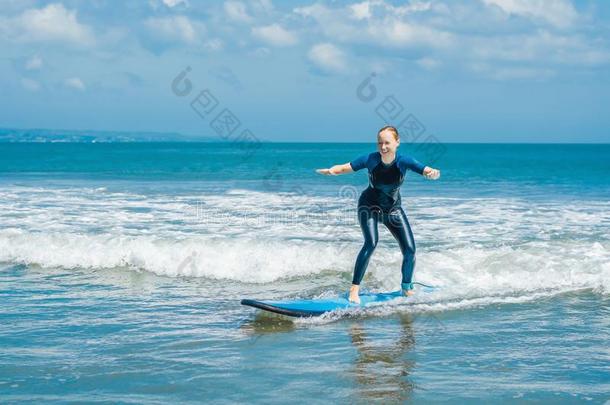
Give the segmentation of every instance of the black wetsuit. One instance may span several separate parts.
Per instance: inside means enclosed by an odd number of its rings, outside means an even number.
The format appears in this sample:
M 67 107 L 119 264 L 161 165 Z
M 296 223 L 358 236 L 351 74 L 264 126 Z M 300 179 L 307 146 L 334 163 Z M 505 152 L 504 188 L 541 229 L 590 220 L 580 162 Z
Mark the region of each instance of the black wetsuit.
M 401 206 L 400 187 L 403 181 L 407 170 L 422 174 L 425 166 L 411 157 L 401 155 L 397 153 L 394 161 L 389 164 L 384 164 L 378 151 L 362 156 L 350 162 L 351 167 L 355 172 L 367 167 L 369 178 L 369 187 L 362 192 L 358 202 L 358 218 L 364 237 L 364 244 L 358 255 L 354 269 L 353 284 L 359 285 L 364 275 L 371 256 L 378 242 L 378 222 L 381 221 L 389 230 L 398 242 L 403 255 L 402 268 L 402 289 L 411 289 L 413 272 L 415 265 L 415 244 L 412 232 L 407 218 Z

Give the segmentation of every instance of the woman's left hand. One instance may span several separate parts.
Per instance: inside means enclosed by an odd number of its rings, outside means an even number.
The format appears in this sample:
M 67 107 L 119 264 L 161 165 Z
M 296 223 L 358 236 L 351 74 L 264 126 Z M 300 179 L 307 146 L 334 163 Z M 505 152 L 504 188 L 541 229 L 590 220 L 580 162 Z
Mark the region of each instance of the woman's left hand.
M 423 176 L 426 177 L 428 179 L 435 180 L 439 178 L 440 178 L 440 170 L 429 167 L 427 167 L 424 169 Z

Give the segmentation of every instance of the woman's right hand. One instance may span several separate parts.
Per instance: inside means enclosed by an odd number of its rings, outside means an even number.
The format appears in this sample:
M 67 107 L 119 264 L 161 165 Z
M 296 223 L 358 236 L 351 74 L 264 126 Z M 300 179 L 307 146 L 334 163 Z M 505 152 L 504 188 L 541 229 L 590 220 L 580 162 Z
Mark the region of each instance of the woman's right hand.
M 327 175 L 337 175 L 354 172 L 353 171 L 349 162 L 341 165 L 335 165 L 329 168 L 320 169 L 316 169 L 316 172 L 320 174 Z
M 316 169 L 316 172 L 320 174 L 327 175 L 334 175 L 330 168 L 326 168 L 324 169 Z

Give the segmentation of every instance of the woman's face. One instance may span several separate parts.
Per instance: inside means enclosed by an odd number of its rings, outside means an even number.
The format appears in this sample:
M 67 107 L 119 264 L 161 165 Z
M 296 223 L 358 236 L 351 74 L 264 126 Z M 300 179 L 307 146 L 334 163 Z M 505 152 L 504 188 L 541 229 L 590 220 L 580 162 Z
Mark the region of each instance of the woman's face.
M 378 141 L 377 143 L 379 152 L 383 155 L 390 155 L 395 154 L 397 149 L 399 145 L 399 141 L 394 138 L 393 132 L 387 130 L 382 132 L 378 136 Z

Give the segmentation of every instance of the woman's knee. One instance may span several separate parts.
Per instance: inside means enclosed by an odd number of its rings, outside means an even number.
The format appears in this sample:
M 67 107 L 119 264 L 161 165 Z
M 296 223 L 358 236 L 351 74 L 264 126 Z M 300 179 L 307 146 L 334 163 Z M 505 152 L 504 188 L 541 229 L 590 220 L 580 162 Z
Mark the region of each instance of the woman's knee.
M 376 249 L 378 243 L 378 239 L 377 238 L 373 238 L 373 239 L 366 240 L 364 244 L 363 249 L 371 253 Z
M 394 215 L 389 215 L 389 224 L 395 229 L 396 237 L 398 241 L 401 246 L 401 249 L 404 255 L 415 255 L 416 251 L 416 246 L 411 229 L 405 214 L 402 209 L 395 212 Z
M 403 256 L 407 257 L 408 256 L 415 256 L 416 250 L 416 246 L 413 240 L 411 239 L 410 241 L 403 244 L 402 244 L 401 248 Z

